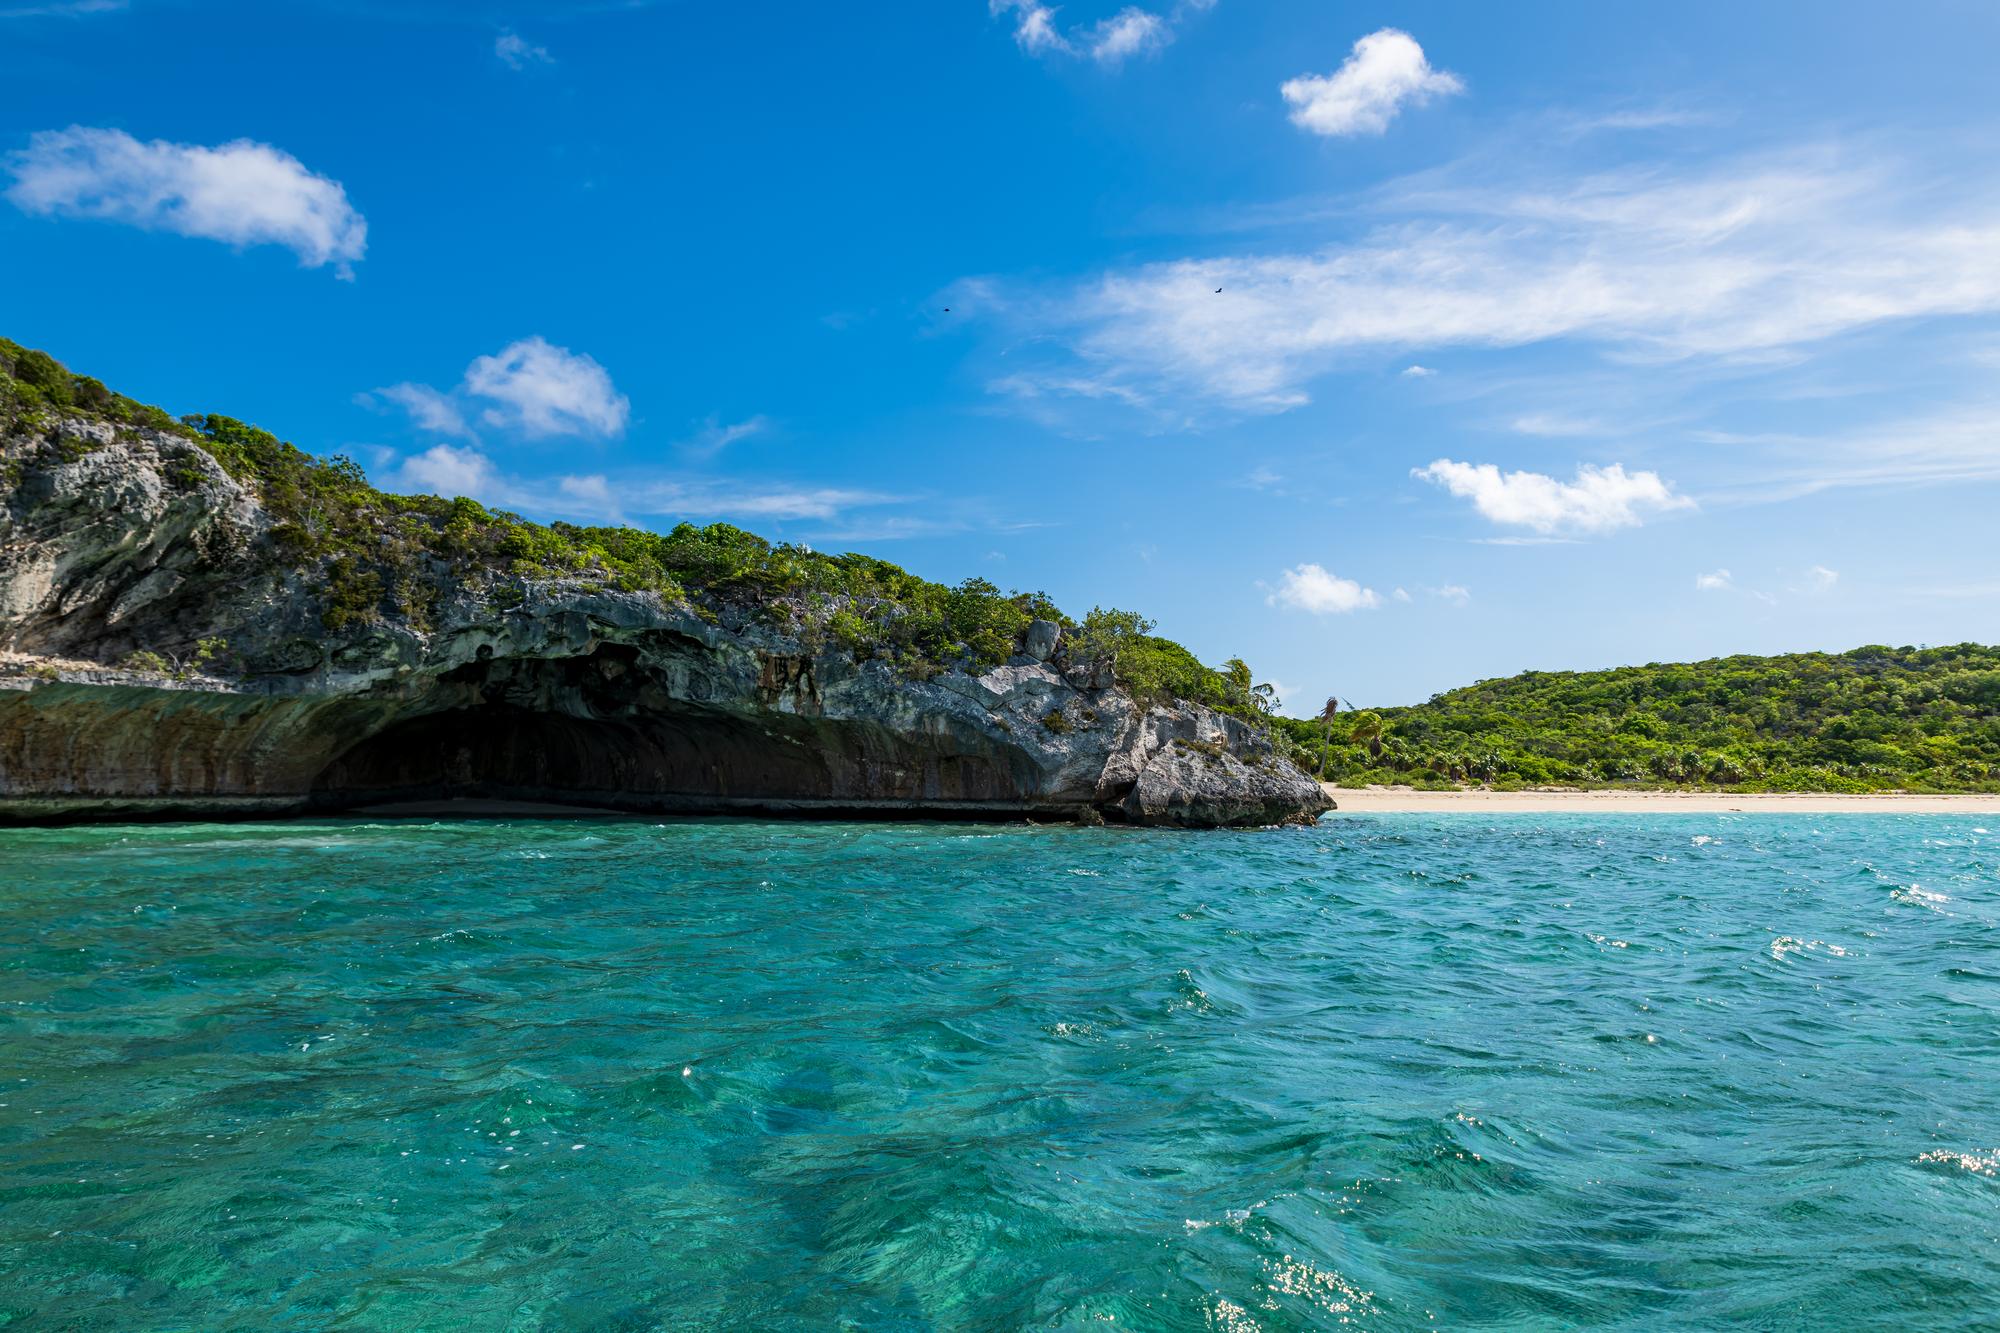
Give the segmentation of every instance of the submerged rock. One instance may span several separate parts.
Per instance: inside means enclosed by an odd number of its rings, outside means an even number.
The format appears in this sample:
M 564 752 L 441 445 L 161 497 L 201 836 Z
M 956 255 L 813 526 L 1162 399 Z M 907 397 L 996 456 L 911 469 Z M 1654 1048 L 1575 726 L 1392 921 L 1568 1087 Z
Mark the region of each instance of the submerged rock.
M 588 580 L 475 577 L 435 561 L 422 614 L 337 617 L 325 573 L 285 559 L 281 523 L 198 444 L 171 432 L 65 420 L 0 447 L 0 820 L 287 814 L 454 798 L 557 802 L 635 811 L 1061 818 L 1196 827 L 1304 821 L 1330 807 L 1319 786 L 1275 751 L 1263 729 L 1196 703 L 1144 704 L 1117 686 L 1104 664 L 1065 660 L 1060 625 L 1036 619 L 1019 639 L 1013 665 L 941 669 L 925 677 L 795 633 L 770 607 L 673 601 Z

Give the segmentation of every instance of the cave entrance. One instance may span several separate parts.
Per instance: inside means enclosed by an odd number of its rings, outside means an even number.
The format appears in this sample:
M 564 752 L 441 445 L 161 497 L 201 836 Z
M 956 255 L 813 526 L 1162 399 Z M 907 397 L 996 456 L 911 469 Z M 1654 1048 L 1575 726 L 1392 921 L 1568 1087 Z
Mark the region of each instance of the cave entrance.
M 767 800 L 817 802 L 834 795 L 826 767 L 801 737 L 755 727 L 728 715 L 693 709 L 635 718 L 585 718 L 494 703 L 424 715 L 396 723 L 359 740 L 325 768 L 312 785 L 315 804 L 331 808 L 456 801 L 524 803 L 623 810 L 709 810 L 735 808 Z
M 616 725 L 544 714 L 498 704 L 433 713 L 391 725 L 355 743 L 320 774 L 313 789 L 319 803 L 342 806 L 461 800 L 602 806 L 602 797 L 617 789 L 611 771 L 622 748 Z
M 451 802 L 514 803 L 655 813 L 760 813 L 874 817 L 1007 818 L 1044 809 L 1031 794 L 1045 778 L 1027 751 L 941 717 L 916 723 L 832 718 L 774 707 L 770 699 L 734 707 L 684 697 L 687 684 L 644 669 L 630 646 L 606 644 L 588 656 L 546 660 L 483 657 L 441 677 L 427 712 L 366 724 L 311 783 L 311 803 L 322 811 Z

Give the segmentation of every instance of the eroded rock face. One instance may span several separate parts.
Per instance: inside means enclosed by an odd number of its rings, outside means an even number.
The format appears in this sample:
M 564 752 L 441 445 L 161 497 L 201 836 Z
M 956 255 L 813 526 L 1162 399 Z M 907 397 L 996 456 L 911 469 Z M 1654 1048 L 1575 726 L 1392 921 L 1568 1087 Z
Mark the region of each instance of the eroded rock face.
M 913 680 L 880 663 L 817 651 L 748 616 L 707 616 L 651 596 L 556 582 L 517 586 L 505 600 L 486 587 L 452 586 L 428 628 L 392 623 L 325 632 L 316 593 L 268 557 L 267 516 L 202 450 L 173 436 L 121 437 L 10 490 L 0 524 L 0 819 L 291 813 L 460 796 L 563 802 L 633 810 L 1077 818 L 1185 826 L 1266 824 L 1312 818 L 1329 806 L 1320 789 L 1245 722 L 1195 705 L 1143 708 L 1094 670 L 1058 661 L 1053 624 L 1031 631 L 1013 665 Z M 180 651 L 206 635 L 227 639 L 237 671 L 227 679 L 104 667 L 137 649 Z

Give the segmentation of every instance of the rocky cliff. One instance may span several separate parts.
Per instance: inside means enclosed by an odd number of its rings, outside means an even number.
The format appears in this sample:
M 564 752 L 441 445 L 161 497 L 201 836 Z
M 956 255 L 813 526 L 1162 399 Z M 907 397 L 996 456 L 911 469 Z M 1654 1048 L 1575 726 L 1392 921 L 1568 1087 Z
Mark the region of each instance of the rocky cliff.
M 469 504 L 387 497 L 288 449 L 122 411 L 80 412 L 24 394 L 0 439 L 0 820 L 307 813 L 451 797 L 549 801 L 640 811 L 1061 818 L 1175 826 L 1259 825 L 1312 818 L 1329 806 L 1318 786 L 1279 752 L 1253 712 L 1142 694 L 1122 679 L 1116 650 L 1079 648 L 1079 628 L 996 597 L 947 598 L 940 630 L 910 630 L 929 602 L 862 597 L 840 589 L 901 587 L 873 561 L 864 585 L 811 571 L 846 567 L 818 556 L 778 594 L 715 574 L 698 589 L 555 549 L 557 534 Z M 506 522 L 505 560 L 476 558 L 485 521 Z M 965 634 L 930 660 L 907 645 Z M 811 555 L 765 546 L 762 567 Z

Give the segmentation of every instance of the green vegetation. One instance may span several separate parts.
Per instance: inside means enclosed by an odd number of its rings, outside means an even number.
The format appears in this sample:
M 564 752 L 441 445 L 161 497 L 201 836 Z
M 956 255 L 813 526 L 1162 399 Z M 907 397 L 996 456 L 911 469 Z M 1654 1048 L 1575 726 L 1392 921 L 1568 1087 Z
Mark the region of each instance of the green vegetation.
M 1750 791 L 2000 791 L 2000 648 L 1967 644 L 1926 649 L 1869 646 L 1846 653 L 1748 657 L 1582 673 L 1533 672 L 1456 689 L 1420 705 L 1280 721 L 1306 768 L 1345 784 L 1398 783 L 1435 787 L 1480 782 L 1498 787 L 1623 785 L 1713 787 Z
M 361 467 L 343 455 L 322 460 L 240 420 L 212 414 L 175 418 L 73 374 L 49 356 L 0 339 L 0 445 L 72 415 L 175 435 L 193 448 L 165 460 L 165 476 L 176 489 L 196 490 L 208 474 L 196 448 L 259 497 L 275 522 L 270 536 L 278 562 L 318 580 L 325 628 L 340 633 L 394 618 L 427 630 L 449 584 L 474 580 L 499 605 L 520 605 L 528 584 L 550 580 L 652 594 L 715 618 L 727 607 L 748 608 L 815 648 L 831 645 L 923 678 L 954 665 L 989 666 L 1008 659 L 1033 619 L 1050 619 L 1066 627 L 1071 661 L 1103 664 L 1136 696 L 1151 701 L 1194 700 L 1251 718 L 1269 712 L 1269 687 L 1252 686 L 1249 668 L 1234 659 L 1222 671 L 1206 666 L 1135 613 L 1095 609 L 1078 625 L 1041 593 L 1003 592 L 984 578 L 944 586 L 863 554 L 826 555 L 792 543 L 775 544 L 727 524 L 680 524 L 666 534 L 630 528 L 533 523 L 466 498 L 389 495 L 370 485 Z M 73 462 L 94 445 L 67 434 L 57 436 L 43 461 L 6 455 L 0 465 Z

